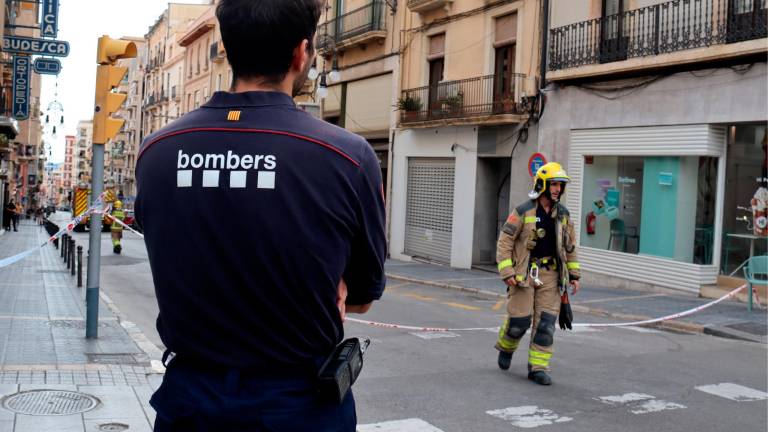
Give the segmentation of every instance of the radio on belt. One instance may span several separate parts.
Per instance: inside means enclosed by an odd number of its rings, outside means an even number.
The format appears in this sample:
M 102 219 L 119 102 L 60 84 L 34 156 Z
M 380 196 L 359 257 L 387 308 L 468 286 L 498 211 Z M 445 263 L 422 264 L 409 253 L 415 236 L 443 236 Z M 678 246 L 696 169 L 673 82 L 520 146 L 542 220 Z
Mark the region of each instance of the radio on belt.
M 321 368 L 318 375 L 320 393 L 326 397 L 335 401 L 341 403 L 349 390 L 356 380 L 362 370 L 363 364 L 363 355 L 370 343 L 370 339 L 365 339 L 361 342 L 359 338 L 351 338 L 345 340 L 337 346 L 335 350 Z

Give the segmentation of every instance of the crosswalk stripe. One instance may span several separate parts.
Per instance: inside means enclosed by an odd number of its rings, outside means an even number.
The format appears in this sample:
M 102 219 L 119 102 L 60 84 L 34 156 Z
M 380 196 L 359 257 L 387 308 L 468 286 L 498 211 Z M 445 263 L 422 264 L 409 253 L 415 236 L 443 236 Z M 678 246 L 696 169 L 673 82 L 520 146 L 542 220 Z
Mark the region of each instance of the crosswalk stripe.
M 540 426 L 549 425 L 556 423 L 562 423 L 572 421 L 572 418 L 558 415 L 551 410 L 540 408 L 537 406 L 519 406 L 487 411 L 486 413 L 501 420 L 508 421 L 514 426 L 524 428 L 532 428 Z
M 653 399 L 640 404 L 637 408 L 629 410 L 634 414 L 643 414 L 663 411 L 667 410 L 684 409 L 688 407 L 680 404 L 657 399 Z
M 627 393 L 622 395 L 608 396 L 602 396 L 595 399 L 610 405 L 628 405 L 632 414 L 643 414 L 663 411 L 668 410 L 683 409 L 687 408 L 685 405 L 658 399 L 651 395 L 640 393 Z
M 390 421 L 372 424 L 360 425 L 357 428 L 357 432 L 445 432 L 440 429 L 430 424 L 423 420 L 415 418 Z
M 431 339 L 448 338 L 455 338 L 460 336 L 459 334 L 452 332 L 432 332 L 426 331 L 428 332 L 413 332 L 409 334 L 427 340 Z
M 695 387 L 697 390 L 717 396 L 739 402 L 750 401 L 754 401 L 768 399 L 768 393 L 758 390 L 732 383 L 721 383 L 717 384 L 707 385 Z

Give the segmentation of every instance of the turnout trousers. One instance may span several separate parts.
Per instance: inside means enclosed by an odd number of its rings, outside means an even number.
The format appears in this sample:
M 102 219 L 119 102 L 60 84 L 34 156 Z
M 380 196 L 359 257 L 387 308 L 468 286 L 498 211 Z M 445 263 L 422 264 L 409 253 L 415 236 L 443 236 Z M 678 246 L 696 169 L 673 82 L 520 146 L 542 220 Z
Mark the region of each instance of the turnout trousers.
M 499 337 L 495 346 L 500 351 L 512 353 L 517 350 L 521 339 L 530 327 L 531 335 L 528 354 L 528 364 L 531 371 L 549 371 L 553 348 L 555 327 L 560 308 L 560 295 L 558 285 L 558 273 L 557 269 L 539 268 L 539 278 L 543 285 L 535 287 L 530 274 L 524 284 L 508 288 L 507 312 L 508 316 L 499 331 Z

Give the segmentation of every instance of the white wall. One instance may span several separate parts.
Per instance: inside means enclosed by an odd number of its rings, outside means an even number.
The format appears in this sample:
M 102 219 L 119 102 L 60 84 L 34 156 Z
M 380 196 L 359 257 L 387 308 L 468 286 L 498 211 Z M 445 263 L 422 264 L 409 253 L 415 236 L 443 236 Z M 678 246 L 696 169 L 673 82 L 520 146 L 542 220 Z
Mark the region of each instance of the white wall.
M 408 160 L 409 157 L 451 157 L 455 159 L 454 205 L 452 227 L 452 249 L 450 266 L 460 268 L 470 268 L 472 260 L 476 172 L 477 168 L 476 154 L 478 137 L 477 128 L 469 126 L 465 127 L 450 127 L 427 129 L 408 129 L 396 131 L 393 149 L 392 184 L 392 199 L 390 254 L 392 258 L 409 261 L 410 256 L 404 255 Z

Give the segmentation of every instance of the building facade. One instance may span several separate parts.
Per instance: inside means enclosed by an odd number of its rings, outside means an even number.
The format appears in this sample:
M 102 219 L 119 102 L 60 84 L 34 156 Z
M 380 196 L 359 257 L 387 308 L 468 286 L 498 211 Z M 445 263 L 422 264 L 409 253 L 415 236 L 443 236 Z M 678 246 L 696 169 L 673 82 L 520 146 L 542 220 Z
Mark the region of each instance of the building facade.
M 550 158 L 566 162 L 572 181 L 565 196 L 577 229 L 582 264 L 587 281 L 602 285 L 653 285 L 694 292 L 718 282 L 751 255 L 765 254 L 766 241 L 753 227 L 760 224 L 749 201 L 768 186 L 766 128 L 768 118 L 766 2 L 711 0 L 671 1 L 553 0 L 548 38 L 547 110 L 540 124 L 539 141 L 541 151 Z
M 183 76 L 181 80 L 171 81 L 171 72 L 177 77 L 179 64 L 176 57 L 185 50 L 177 44 L 178 33 L 185 31 L 188 25 L 195 20 L 208 9 L 211 5 L 169 3 L 167 8 L 161 15 L 145 36 L 147 51 L 146 61 L 144 65 L 144 74 L 143 133 L 144 137 L 161 128 L 173 119 L 169 110 L 172 104 L 170 95 L 172 86 L 177 86 L 177 91 L 181 91 Z
M 184 60 L 184 82 L 182 100 L 182 112 L 187 113 L 198 108 L 210 98 L 212 77 L 212 61 L 218 54 L 217 49 L 213 44 L 217 22 L 215 15 L 215 7 L 211 4 L 196 20 L 191 23 L 181 35 L 179 45 L 185 49 Z
M 4 52 L 0 54 L 3 64 L 0 68 L 3 83 L 0 104 L 2 108 L 0 115 L 0 205 L 4 205 L 11 200 L 22 205 L 27 210 L 41 205 L 42 196 L 45 158 L 40 117 L 40 100 L 41 80 L 38 74 L 30 72 L 29 78 L 28 117 L 22 118 L 13 111 L 13 61 L 14 55 Z M 3 33 L 7 35 L 39 37 L 39 5 L 33 2 L 3 3 L 0 7 L 3 25 Z
M 528 167 L 529 157 L 537 151 L 536 138 L 537 97 L 540 56 L 541 2 L 533 0 L 505 1 L 461 0 L 411 0 L 403 3 L 410 13 L 404 14 L 401 48 L 401 89 L 394 104 L 399 111 L 399 126 L 394 135 L 391 177 L 390 255 L 398 259 L 419 258 L 448 264 L 454 267 L 495 266 L 495 250 L 498 233 L 510 210 L 525 199 L 531 183 Z

